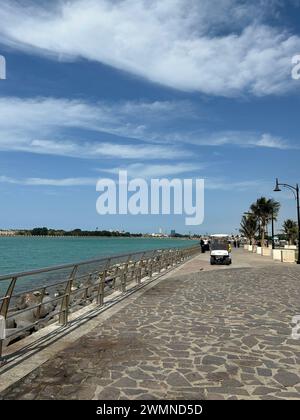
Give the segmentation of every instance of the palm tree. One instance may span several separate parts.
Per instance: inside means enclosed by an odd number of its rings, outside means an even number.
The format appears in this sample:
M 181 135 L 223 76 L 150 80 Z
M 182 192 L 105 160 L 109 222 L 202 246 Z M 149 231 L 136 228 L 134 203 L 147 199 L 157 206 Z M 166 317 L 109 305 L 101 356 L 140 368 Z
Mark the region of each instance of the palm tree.
M 260 197 L 256 202 L 252 204 L 250 208 L 252 212 L 257 219 L 260 224 L 261 238 L 261 245 L 265 247 L 265 234 L 266 228 L 268 224 L 272 218 L 276 221 L 280 207 L 280 203 L 272 199 L 268 199 L 264 197 Z
M 296 241 L 298 233 L 298 226 L 296 222 L 290 219 L 284 220 L 282 232 L 283 230 L 283 232 L 286 236 L 289 242 L 289 245 L 292 245 Z
M 255 236 L 258 230 L 258 221 L 256 217 L 252 214 L 248 214 L 247 216 L 243 216 L 240 224 L 241 228 L 240 229 L 240 233 L 244 236 L 250 241 L 251 246 L 255 238 Z

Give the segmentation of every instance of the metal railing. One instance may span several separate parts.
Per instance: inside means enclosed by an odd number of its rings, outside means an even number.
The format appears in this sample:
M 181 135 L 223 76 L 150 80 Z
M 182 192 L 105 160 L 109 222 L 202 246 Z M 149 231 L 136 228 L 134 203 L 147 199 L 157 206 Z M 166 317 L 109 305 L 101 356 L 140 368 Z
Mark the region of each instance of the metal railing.
M 0 276 L 0 286 L 7 283 L 7 291 L 0 299 L 0 325 L 2 320 L 2 328 L 0 327 L 0 358 L 2 358 L 4 347 L 29 335 L 49 324 L 56 322 L 60 325 L 67 325 L 69 321 L 69 315 L 86 306 L 95 303 L 99 308 L 109 301 L 109 296 L 116 291 L 125 294 L 129 284 L 139 285 L 145 280 L 151 280 L 162 272 L 174 267 L 200 252 L 198 244 L 188 248 L 176 249 L 155 250 L 114 256 L 106 258 L 90 260 L 77 263 Z

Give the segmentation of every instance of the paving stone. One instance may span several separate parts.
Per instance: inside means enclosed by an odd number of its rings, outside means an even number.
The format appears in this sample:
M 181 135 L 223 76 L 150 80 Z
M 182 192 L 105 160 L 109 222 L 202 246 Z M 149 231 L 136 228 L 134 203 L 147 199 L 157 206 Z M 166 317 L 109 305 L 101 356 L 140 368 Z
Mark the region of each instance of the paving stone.
M 244 385 L 241 382 L 235 379 L 226 379 L 222 381 L 222 385 L 226 387 L 241 387 Z
M 132 388 L 136 387 L 136 381 L 131 379 L 127 377 L 122 377 L 122 378 L 113 383 L 113 387 L 120 388 Z
M 256 344 L 257 346 L 258 340 L 252 336 L 249 336 L 244 338 L 243 337 L 242 342 L 248 347 L 254 347 Z
M 299 400 L 299 393 L 297 392 L 279 392 L 275 394 L 278 397 L 280 397 L 284 399 L 291 399 L 291 398 Z
M 183 375 L 177 372 L 172 372 L 174 373 L 170 373 L 166 380 L 167 383 L 172 386 L 177 387 L 185 387 L 185 386 L 189 387 L 190 385 L 190 384 L 185 378 Z
M 119 398 L 120 396 L 120 390 L 112 387 L 107 387 L 99 393 L 95 393 L 95 397 L 99 400 L 115 400 Z
M 257 374 L 260 376 L 269 377 L 267 376 L 272 376 L 272 371 L 269 369 L 261 368 L 257 368 Z
M 282 385 L 287 387 L 294 386 L 300 383 L 300 379 L 299 376 L 291 372 L 285 371 L 281 371 L 274 375 L 275 380 L 281 384 Z
M 149 380 L 153 379 L 153 377 L 147 373 L 140 369 L 134 369 L 134 368 L 128 371 L 128 373 L 129 377 L 135 380 Z
M 273 388 L 262 386 L 258 386 L 252 394 L 253 395 L 262 395 L 274 393 L 277 391 L 279 391 L 275 388 Z
M 214 356 L 207 355 L 203 357 L 202 362 L 203 364 L 210 365 L 221 365 L 225 364 L 226 360 L 222 357 Z
M 81 400 L 91 400 L 95 394 L 96 386 L 93 386 L 89 385 L 88 387 L 84 387 L 78 391 L 77 396 L 78 399 Z
M 221 386 L 219 387 L 208 387 L 207 390 L 208 393 L 224 394 L 231 395 L 249 396 L 249 394 L 247 390 L 246 389 L 227 387 Z
M 227 372 L 212 372 L 214 373 L 209 373 L 207 376 L 208 379 L 210 380 L 217 381 L 221 381 L 230 378 L 230 374 Z
M 149 393 L 145 393 L 140 395 L 135 398 L 137 400 L 156 400 L 159 399 L 155 396 Z

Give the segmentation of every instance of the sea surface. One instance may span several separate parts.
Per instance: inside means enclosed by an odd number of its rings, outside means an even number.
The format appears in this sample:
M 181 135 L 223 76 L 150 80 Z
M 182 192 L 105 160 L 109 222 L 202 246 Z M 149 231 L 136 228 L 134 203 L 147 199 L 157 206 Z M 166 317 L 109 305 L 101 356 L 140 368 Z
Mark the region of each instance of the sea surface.
M 164 238 L 98 238 L 51 237 L 0 237 L 0 275 L 8 274 L 69 263 L 84 261 L 88 259 L 101 258 L 108 256 L 154 249 L 179 248 L 191 246 L 199 242 L 191 240 Z

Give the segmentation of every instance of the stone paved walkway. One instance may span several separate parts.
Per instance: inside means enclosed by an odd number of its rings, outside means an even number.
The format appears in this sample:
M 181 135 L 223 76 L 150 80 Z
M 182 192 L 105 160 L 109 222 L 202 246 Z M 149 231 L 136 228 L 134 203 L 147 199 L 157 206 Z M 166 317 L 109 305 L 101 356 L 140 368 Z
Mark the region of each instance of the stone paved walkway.
M 188 274 L 182 276 L 182 268 L 171 277 L 161 281 L 129 306 L 122 309 L 109 320 L 104 327 L 97 327 L 2 394 L 2 399 L 224 399 L 300 399 L 300 340 L 291 339 L 291 320 L 294 315 L 300 314 L 300 267 L 295 265 L 275 264 L 262 257 L 252 256 L 241 250 L 234 255 L 236 267 L 244 267 L 199 271 L 208 256 L 199 256 L 185 268 Z M 255 264 L 258 268 L 250 268 Z

